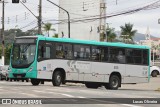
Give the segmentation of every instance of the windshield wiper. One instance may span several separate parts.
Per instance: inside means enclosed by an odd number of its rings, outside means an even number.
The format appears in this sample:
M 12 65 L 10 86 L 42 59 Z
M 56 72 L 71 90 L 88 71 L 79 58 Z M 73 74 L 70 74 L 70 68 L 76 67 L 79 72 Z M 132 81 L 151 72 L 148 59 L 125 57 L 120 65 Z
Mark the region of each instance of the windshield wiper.
M 25 53 L 29 47 L 30 45 L 29 43 L 24 49 L 22 52 Z

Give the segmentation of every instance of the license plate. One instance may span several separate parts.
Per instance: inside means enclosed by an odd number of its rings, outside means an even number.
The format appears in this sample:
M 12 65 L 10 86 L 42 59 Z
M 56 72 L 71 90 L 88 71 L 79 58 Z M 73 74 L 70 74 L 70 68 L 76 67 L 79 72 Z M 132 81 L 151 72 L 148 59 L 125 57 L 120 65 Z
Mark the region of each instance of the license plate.
M 22 76 L 18 75 L 17 78 L 22 78 Z

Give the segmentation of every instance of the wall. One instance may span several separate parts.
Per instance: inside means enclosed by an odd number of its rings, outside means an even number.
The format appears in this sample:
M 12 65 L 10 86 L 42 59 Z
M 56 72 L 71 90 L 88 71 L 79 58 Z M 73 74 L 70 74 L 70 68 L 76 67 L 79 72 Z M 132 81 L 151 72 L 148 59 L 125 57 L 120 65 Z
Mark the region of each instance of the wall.
M 60 0 L 59 1 L 60 6 L 69 11 L 71 19 L 71 38 L 80 39 L 90 40 L 94 40 L 99 41 L 100 39 L 100 33 L 98 29 L 100 29 L 97 27 L 100 27 L 100 20 L 85 21 L 75 22 L 73 21 L 81 20 L 89 18 L 92 18 L 89 16 L 99 17 L 101 11 L 100 8 L 100 3 L 103 1 L 104 3 L 104 0 Z M 64 20 L 68 18 L 66 12 L 65 12 L 62 10 L 60 10 L 59 13 L 59 20 L 66 23 L 63 23 L 59 24 L 59 37 L 63 37 L 62 35 L 62 31 L 64 35 L 64 38 L 68 38 L 68 25 L 67 21 L 69 20 Z

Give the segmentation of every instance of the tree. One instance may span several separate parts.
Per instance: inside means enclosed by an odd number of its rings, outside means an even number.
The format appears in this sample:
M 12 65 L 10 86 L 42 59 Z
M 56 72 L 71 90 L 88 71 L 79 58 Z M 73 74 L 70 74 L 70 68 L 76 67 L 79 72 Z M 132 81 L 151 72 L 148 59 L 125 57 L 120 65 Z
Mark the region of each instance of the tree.
M 49 31 L 51 30 L 55 31 L 55 29 L 51 29 L 52 25 L 51 23 L 46 23 L 46 25 L 45 23 L 43 27 L 44 29 L 48 34 L 48 38 L 49 36 Z
M 135 34 L 137 31 L 138 30 L 133 30 L 133 24 L 127 23 L 125 23 L 125 26 L 120 26 L 121 30 L 121 35 L 123 35 L 123 37 L 121 38 L 129 40 L 130 39 L 133 43 L 133 38 Z
M 58 38 L 58 34 L 56 32 L 56 34 L 51 37 Z
M 115 32 L 115 29 L 113 28 L 109 28 L 109 26 L 106 30 L 107 36 L 107 40 L 108 42 L 112 42 L 116 40 L 116 36 L 117 36 Z

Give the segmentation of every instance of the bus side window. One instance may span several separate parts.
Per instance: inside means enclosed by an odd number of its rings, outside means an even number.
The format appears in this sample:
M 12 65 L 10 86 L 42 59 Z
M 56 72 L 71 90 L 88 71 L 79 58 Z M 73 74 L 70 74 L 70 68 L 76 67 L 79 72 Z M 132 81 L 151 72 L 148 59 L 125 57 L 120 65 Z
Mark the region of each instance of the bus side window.
M 56 58 L 64 58 L 63 45 L 61 43 L 57 43 L 56 46 Z
M 143 50 L 143 65 L 148 65 L 149 63 L 149 59 L 148 61 L 149 58 L 148 53 L 150 52 L 147 50 Z
M 44 51 L 44 47 L 41 45 L 39 45 L 38 48 L 38 59 L 40 59 L 44 58 L 43 51 Z

